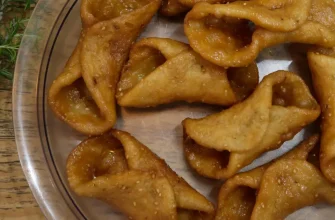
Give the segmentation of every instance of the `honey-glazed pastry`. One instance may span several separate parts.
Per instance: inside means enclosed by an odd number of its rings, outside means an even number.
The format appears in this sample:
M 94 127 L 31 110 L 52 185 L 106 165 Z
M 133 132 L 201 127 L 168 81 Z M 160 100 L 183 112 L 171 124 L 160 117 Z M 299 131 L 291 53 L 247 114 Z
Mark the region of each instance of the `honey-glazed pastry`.
M 246 172 L 240 173 L 235 175 L 224 183 L 221 188 L 218 197 L 218 206 L 216 212 L 215 220 L 250 220 L 253 211 L 255 206 L 257 195 L 257 191 L 259 190 L 264 173 L 274 162 L 270 162 L 264 165 Z M 287 153 L 278 158 L 276 161 L 279 161 L 288 159 L 307 160 L 309 155 L 314 147 L 318 143 L 319 137 L 318 135 L 313 135 L 306 140 L 301 143 L 295 148 Z M 274 199 L 278 197 L 278 195 L 273 195 Z
M 322 129 L 321 143 L 321 147 L 320 162 L 321 170 L 327 179 L 335 184 L 335 77 L 334 73 L 335 67 L 335 49 L 329 50 L 322 49 L 321 51 L 310 51 L 308 54 L 308 58 L 310 69 L 311 69 L 314 88 L 321 106 L 322 116 L 321 123 L 322 121 L 321 131 Z
M 182 219 L 210 219 L 213 217 L 214 207 L 209 201 L 190 186 L 184 179 L 180 177 L 161 159 L 136 139 L 126 132 L 113 130 L 103 135 L 90 138 L 84 141 L 75 148 L 68 157 L 67 166 L 67 174 L 69 183 L 71 188 L 76 194 L 101 200 L 118 209 L 132 219 L 176 219 L 180 217 Z
M 140 0 L 112 1 L 114 7 L 110 7 L 112 2 L 105 0 L 95 1 L 83 0 L 81 7 L 81 15 L 83 23 L 83 28 L 82 33 L 76 48 L 67 63 L 64 70 L 57 78 L 50 87 L 48 99 L 49 105 L 58 117 L 75 129 L 87 135 L 98 135 L 112 128 L 116 120 L 115 99 L 116 85 L 123 66 L 127 58 L 131 46 L 143 29 L 149 22 L 160 6 L 160 0 Z
M 186 44 L 171 39 L 159 38 L 145 38 L 135 44 L 130 53 L 130 58 L 123 71 L 118 85 L 117 94 L 118 105 L 126 107 L 147 107 L 179 101 L 198 102 L 228 106 L 232 105 L 240 101 L 249 96 L 258 84 L 259 79 L 258 74 L 258 69 L 255 63 L 243 68 L 232 68 L 226 69 L 210 63 L 199 56 Z
M 166 16 L 176 16 L 184 13 L 185 12 L 189 11 L 196 3 L 201 2 L 205 2 L 213 4 L 217 3 L 226 3 L 235 1 L 237 0 L 163 0 L 163 4 L 160 11 L 161 13 L 162 14 Z
M 205 59 L 220 66 L 227 67 L 238 67 L 245 66 L 253 62 L 257 57 L 260 51 L 271 46 L 283 43 L 292 42 L 310 44 L 325 47 L 335 47 L 335 2 L 332 0 L 298 0 L 294 1 L 288 0 L 251 0 L 249 1 L 237 1 L 227 4 L 211 4 L 204 2 L 196 4 L 190 12 L 186 15 L 184 26 L 185 33 L 189 40 L 191 47 Z
M 285 71 L 277 71 L 266 76 L 251 95 L 245 100 L 219 113 L 213 114 L 201 119 L 186 119 L 183 121 L 184 131 L 184 150 L 186 158 L 191 167 L 204 176 L 217 179 L 222 179 L 231 177 L 241 169 L 249 164 L 265 152 L 279 148 L 283 142 L 289 140 L 304 127 L 317 119 L 320 114 L 320 108 L 317 102 L 313 97 L 304 81 L 297 75 L 293 73 Z

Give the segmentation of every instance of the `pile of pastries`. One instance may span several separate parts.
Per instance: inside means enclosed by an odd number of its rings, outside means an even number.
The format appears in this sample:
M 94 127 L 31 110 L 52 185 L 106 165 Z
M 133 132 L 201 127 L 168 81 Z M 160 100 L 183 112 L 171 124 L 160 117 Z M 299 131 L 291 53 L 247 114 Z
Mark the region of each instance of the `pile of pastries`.
M 253 0 L 245 1 L 223 0 L 83 0 L 81 8 L 82 32 L 76 47 L 62 72 L 55 80 L 50 88 L 48 96 L 49 105 L 59 118 L 78 131 L 89 136 L 70 153 L 67 163 L 67 174 L 70 187 L 78 195 L 100 199 L 132 219 L 256 219 L 276 220 L 284 218 L 298 209 L 321 202 L 335 204 L 335 2 L 331 0 Z M 171 103 L 178 101 L 195 102 L 223 106 L 222 111 L 199 119 L 188 118 L 181 122 L 184 130 L 184 157 L 198 175 L 225 181 L 218 195 L 216 207 L 173 171 L 163 160 L 127 132 L 113 129 L 117 117 L 116 104 L 123 107 L 146 108 Z M 308 45 L 308 57 L 316 98 L 300 76 L 292 72 L 280 70 L 270 73 L 259 82 L 258 70 L 255 60 L 260 52 L 265 48 L 284 43 L 302 43 Z M 185 16 L 184 29 L 190 45 L 167 38 L 145 38 L 135 42 L 157 11 L 162 16 Z M 250 164 L 264 153 L 281 147 L 284 142 L 291 139 L 306 126 L 317 120 L 321 114 L 321 134 L 312 135 L 291 151 L 271 162 L 246 172 L 238 173 L 241 169 Z

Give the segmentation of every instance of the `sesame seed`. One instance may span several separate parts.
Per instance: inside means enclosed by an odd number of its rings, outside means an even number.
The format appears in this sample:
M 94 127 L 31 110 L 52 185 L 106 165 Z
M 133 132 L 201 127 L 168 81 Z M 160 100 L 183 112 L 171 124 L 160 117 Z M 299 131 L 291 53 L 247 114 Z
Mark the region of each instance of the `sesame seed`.
M 136 202 L 133 202 L 133 204 L 136 208 Z
M 157 206 L 158 204 L 157 200 L 156 202 L 153 203 Z

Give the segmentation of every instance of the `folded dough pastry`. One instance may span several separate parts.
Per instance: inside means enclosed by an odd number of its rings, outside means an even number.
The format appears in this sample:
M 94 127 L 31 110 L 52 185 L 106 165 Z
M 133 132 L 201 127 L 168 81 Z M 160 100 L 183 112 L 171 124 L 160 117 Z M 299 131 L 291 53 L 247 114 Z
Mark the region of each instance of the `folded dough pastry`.
M 185 180 L 180 177 L 161 159 L 128 133 L 116 130 L 112 130 L 104 135 L 87 139 L 74 149 L 68 158 L 67 165 L 67 170 L 68 180 L 71 188 L 78 195 L 100 199 L 112 206 L 117 208 L 130 218 L 137 219 L 177 219 L 177 216 L 183 219 L 208 219 L 214 213 L 214 207 L 207 199 L 192 188 Z
M 254 220 L 263 219 L 276 220 L 285 219 L 286 216 L 299 209 L 304 207 L 313 205 L 317 203 L 325 202 L 335 205 L 335 186 L 326 180 L 318 169 L 306 161 L 290 159 L 291 160 L 284 160 L 276 162 L 267 169 L 263 175 L 260 187 L 251 219 Z
M 246 172 L 237 174 L 231 178 L 226 181 L 221 188 L 218 197 L 218 207 L 216 213 L 215 220 L 249 220 L 253 211 L 256 201 L 257 191 L 259 190 L 264 172 L 275 162 L 271 162 L 262 166 Z M 278 158 L 277 161 L 289 159 L 306 160 L 309 154 L 318 141 L 319 137 L 318 135 L 313 135 L 291 151 Z M 278 198 L 278 195 L 272 194 L 273 198 Z
M 48 101 L 52 109 L 56 114 L 61 119 L 80 132 L 90 135 L 95 135 L 103 133 L 112 127 L 116 121 L 115 100 L 115 93 L 117 81 L 123 65 L 127 59 L 130 48 L 132 44 L 148 22 L 149 22 L 160 6 L 160 0 L 143 0 L 109 1 L 105 0 L 95 1 L 83 0 L 81 10 L 81 15 L 83 23 L 83 29 L 81 37 L 72 55 L 66 65 L 64 70 L 53 83 L 49 91 Z
M 244 173 L 238 174 L 225 182 L 220 191 L 218 199 L 218 207 L 215 220 L 228 219 L 249 219 L 256 220 L 260 219 L 275 220 L 283 219 L 290 214 L 299 209 L 308 206 L 321 202 L 327 202 L 331 204 L 335 204 L 335 187 L 323 177 L 318 169 L 310 163 L 306 161 L 312 155 L 308 155 L 319 139 L 317 134 L 305 141 L 296 148 L 281 157 L 276 161 Z
M 289 140 L 305 126 L 317 119 L 320 113 L 320 107 L 316 101 L 310 93 L 308 88 L 301 78 L 293 73 L 285 71 L 277 71 L 265 77 L 251 96 L 244 101 L 235 105 L 228 109 L 201 119 L 186 119 L 183 121 L 185 141 L 184 147 L 186 159 L 193 168 L 200 174 L 212 178 L 220 179 L 230 177 L 243 167 L 249 164 L 263 153 L 280 147 L 283 142 Z
M 335 50 L 328 52 L 329 51 L 312 52 L 312 51 L 308 53 L 308 58 L 310 69 L 311 69 L 314 87 L 320 103 L 322 112 L 322 123 L 321 130 L 322 128 L 321 147 L 321 155 L 320 160 L 321 170 L 327 179 L 335 183 L 335 92 L 335 77 L 334 73 L 335 69 Z
M 186 16 L 184 28 L 192 48 L 207 60 L 224 67 L 233 67 L 245 66 L 254 61 L 261 50 L 274 45 L 287 42 L 294 42 L 319 45 L 325 47 L 335 47 L 335 2 L 332 0 L 269 0 L 265 1 L 261 0 L 251 0 L 249 1 L 238 1 L 228 4 L 218 4 L 198 3 L 193 8 Z
M 145 38 L 135 44 L 130 53 L 130 58 L 122 73 L 121 78 L 118 84 L 117 95 L 118 105 L 128 107 L 146 107 L 169 103 L 176 101 L 201 102 L 228 106 L 240 101 L 252 93 L 259 81 L 258 73 L 258 69 L 255 63 L 243 68 L 234 68 L 226 69 L 210 63 L 199 56 L 185 44 L 171 39 L 155 38 Z
M 216 3 L 224 3 L 236 1 L 237 0 L 163 0 L 163 4 L 161 8 L 161 13 L 166 16 L 174 16 L 179 15 L 191 9 L 196 3 L 201 2 L 205 2 L 213 4 Z

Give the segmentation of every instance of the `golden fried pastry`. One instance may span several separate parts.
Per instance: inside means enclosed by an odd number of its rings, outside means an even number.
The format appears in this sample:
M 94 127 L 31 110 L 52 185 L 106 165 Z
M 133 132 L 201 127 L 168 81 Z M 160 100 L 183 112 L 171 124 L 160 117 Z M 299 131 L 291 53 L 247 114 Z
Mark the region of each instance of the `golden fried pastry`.
M 112 206 L 117 208 L 130 218 L 137 219 L 177 219 L 177 216 L 186 219 L 209 219 L 212 215 L 214 211 L 214 207 L 207 199 L 192 188 L 185 180 L 180 177 L 161 159 L 128 133 L 116 130 L 112 130 L 104 135 L 87 139 L 74 149 L 68 158 L 67 165 L 67 170 L 68 180 L 71 188 L 78 195 L 100 199 Z
M 238 174 L 227 180 L 223 185 L 220 190 L 218 197 L 218 207 L 216 213 L 215 220 L 249 220 L 250 218 L 256 202 L 256 195 L 257 190 L 259 190 L 262 178 L 264 173 L 267 169 L 274 162 L 272 162 L 259 167 L 254 169 L 250 171 Z M 313 135 L 291 151 L 278 158 L 278 161 L 289 159 L 306 160 L 308 155 L 315 145 L 317 144 L 319 137 L 318 135 Z M 273 193 L 272 197 L 276 198 L 279 196 Z
M 175 16 L 180 14 L 189 10 L 190 9 L 186 6 L 180 3 L 179 0 L 163 0 L 163 4 L 160 10 L 160 13 L 166 16 Z
M 335 205 L 335 186 L 333 185 L 324 178 L 319 170 L 311 164 L 306 161 L 290 159 L 288 160 L 283 160 L 276 162 L 272 165 L 264 172 L 258 193 L 255 206 L 252 213 L 251 219 L 254 220 L 262 219 L 275 220 L 285 219 L 286 216 L 299 209 L 304 207 L 313 205 L 322 202 L 326 202 Z
M 84 0 L 81 9 L 81 13 L 83 24 L 83 29 L 81 37 L 72 55 L 66 65 L 64 70 L 53 83 L 50 89 L 48 98 L 49 104 L 58 117 L 80 132 L 90 135 L 95 135 L 103 133 L 112 127 L 116 121 L 115 100 L 115 94 L 116 86 L 122 67 L 126 60 L 131 46 L 145 26 L 149 22 L 160 6 L 160 0 L 143 0 L 109 1 L 105 0 L 95 1 Z M 111 3 L 115 3 L 113 8 Z
M 161 8 L 161 13 L 166 16 L 175 16 L 183 13 L 186 12 L 192 8 L 196 3 L 201 2 L 205 2 L 213 4 L 217 3 L 224 3 L 236 1 L 237 0 L 163 0 L 163 4 Z
M 223 68 L 210 63 L 199 56 L 185 44 L 171 39 L 155 38 L 145 38 L 135 44 L 130 53 L 130 58 L 122 73 L 121 78 L 118 84 L 117 95 L 118 105 L 128 107 L 146 107 L 169 103 L 176 101 L 199 102 L 222 105 L 228 106 L 240 101 L 252 93 L 259 81 L 257 67 L 255 63 L 243 68 L 231 68 L 227 70 Z
M 334 54 L 327 53 L 327 51 L 315 52 L 308 52 L 308 58 L 309 64 L 312 74 L 313 82 L 316 93 L 321 106 L 322 114 L 322 123 L 321 130 L 322 128 L 321 147 L 321 155 L 320 162 L 321 170 L 327 179 L 334 183 L 335 183 L 335 77 L 334 73 L 335 69 L 335 50 L 330 52 Z
M 263 153 L 280 147 L 283 142 L 289 140 L 305 126 L 317 119 L 320 113 L 320 107 L 301 78 L 293 73 L 285 71 L 277 71 L 265 77 L 251 96 L 244 101 L 235 105 L 228 109 L 201 119 L 186 119 L 183 121 L 185 141 L 184 148 L 187 161 L 198 173 L 207 177 L 219 179 L 230 177 L 243 167 L 249 164 Z
M 309 44 L 313 44 L 325 47 L 335 47 L 335 2 L 332 0 L 297 0 L 293 1 L 289 0 L 251 0 L 249 1 L 238 1 L 228 4 L 219 4 L 197 3 L 187 15 L 185 19 L 184 29 L 192 48 L 207 60 L 223 67 L 236 67 L 245 66 L 253 62 L 262 49 L 278 44 L 288 42 L 296 42 Z

